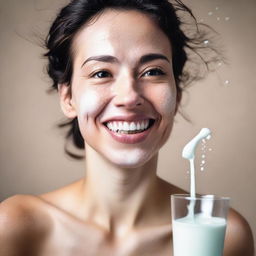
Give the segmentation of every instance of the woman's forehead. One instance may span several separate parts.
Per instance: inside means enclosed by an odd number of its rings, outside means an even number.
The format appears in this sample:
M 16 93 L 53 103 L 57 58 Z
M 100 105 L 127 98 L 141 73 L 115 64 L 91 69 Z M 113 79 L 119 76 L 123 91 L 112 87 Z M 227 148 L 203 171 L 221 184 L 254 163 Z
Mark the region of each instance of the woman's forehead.
M 171 47 L 169 39 L 167 37 L 150 16 L 138 11 L 132 10 L 127 11 L 107 9 L 91 22 L 85 25 L 77 34 L 73 42 L 73 50 L 76 56 L 85 55 L 84 57 L 91 55 L 97 55 L 108 54 L 112 55 L 121 54 L 129 54 L 129 52 L 134 52 L 131 54 L 143 54 L 147 52 L 158 51 L 167 54 L 170 59 L 171 57 Z

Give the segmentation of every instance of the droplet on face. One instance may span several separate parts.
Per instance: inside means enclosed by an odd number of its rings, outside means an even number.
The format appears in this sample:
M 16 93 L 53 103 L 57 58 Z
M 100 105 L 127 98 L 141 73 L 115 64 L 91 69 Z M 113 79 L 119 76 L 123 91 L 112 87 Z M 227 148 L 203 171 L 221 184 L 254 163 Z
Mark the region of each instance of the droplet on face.
M 204 44 L 206 45 L 209 44 L 209 40 L 204 40 Z
M 215 10 L 218 11 L 219 9 L 218 5 L 217 7 L 216 5 Z
M 213 15 L 213 12 L 211 11 L 209 12 L 208 13 L 209 16 Z
M 209 148 L 209 151 L 212 151 L 212 148 Z
M 225 21 L 229 21 L 230 19 L 230 17 L 225 17 Z
M 220 21 L 220 17 L 215 18 L 218 20 L 216 21 Z
M 204 153 L 202 156 L 202 158 L 205 158 L 206 157 Z
M 201 167 L 200 170 L 203 171 L 204 171 L 204 167 Z

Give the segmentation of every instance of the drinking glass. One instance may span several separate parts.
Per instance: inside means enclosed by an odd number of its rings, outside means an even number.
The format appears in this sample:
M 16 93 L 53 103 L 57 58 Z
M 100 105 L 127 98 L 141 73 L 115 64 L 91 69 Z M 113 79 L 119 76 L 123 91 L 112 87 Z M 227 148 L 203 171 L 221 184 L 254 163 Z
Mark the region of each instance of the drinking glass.
M 223 252 L 224 242 L 229 204 L 229 197 L 219 197 L 212 195 L 190 197 L 190 195 L 175 194 L 171 196 L 172 219 L 173 235 L 173 246 L 174 256 L 222 256 Z

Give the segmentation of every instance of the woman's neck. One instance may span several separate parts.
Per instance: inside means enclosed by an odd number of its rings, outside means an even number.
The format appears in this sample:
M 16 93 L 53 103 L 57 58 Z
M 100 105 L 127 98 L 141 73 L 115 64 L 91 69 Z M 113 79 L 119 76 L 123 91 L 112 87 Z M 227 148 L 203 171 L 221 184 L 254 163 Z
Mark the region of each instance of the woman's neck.
M 113 165 L 92 149 L 90 147 L 86 152 L 86 176 L 83 185 L 84 202 L 86 206 L 86 215 L 102 226 L 109 230 L 121 227 L 123 231 L 123 226 L 124 222 L 127 229 L 132 228 L 139 225 L 143 225 L 142 220 L 144 221 L 151 216 L 156 209 L 155 205 L 159 203 L 160 195 L 159 186 L 159 181 L 156 174 L 157 162 L 158 155 L 155 156 L 143 166 L 135 168 L 123 168 Z

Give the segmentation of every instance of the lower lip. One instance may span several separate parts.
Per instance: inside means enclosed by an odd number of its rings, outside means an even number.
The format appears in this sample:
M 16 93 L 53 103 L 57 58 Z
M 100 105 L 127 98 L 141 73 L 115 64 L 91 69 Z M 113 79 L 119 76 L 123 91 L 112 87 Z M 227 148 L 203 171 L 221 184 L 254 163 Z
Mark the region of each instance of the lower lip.
M 134 144 L 143 142 L 147 137 L 149 134 L 151 130 L 154 125 L 148 129 L 144 131 L 139 133 L 131 134 L 117 133 L 110 130 L 106 127 L 104 126 L 105 128 L 112 137 L 112 138 L 118 142 L 128 144 Z

